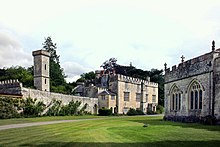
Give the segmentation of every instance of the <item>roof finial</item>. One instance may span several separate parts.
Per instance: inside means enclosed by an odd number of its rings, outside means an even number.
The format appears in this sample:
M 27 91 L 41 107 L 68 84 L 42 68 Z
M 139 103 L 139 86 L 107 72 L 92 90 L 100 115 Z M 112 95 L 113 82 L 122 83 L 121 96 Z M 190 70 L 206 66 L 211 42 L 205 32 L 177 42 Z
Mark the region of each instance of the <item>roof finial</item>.
M 215 41 L 213 39 L 212 44 L 212 51 L 215 51 Z
M 167 63 L 165 61 L 164 67 L 166 71 L 167 68 Z
M 182 64 L 183 63 L 185 58 L 182 54 L 181 59 Z

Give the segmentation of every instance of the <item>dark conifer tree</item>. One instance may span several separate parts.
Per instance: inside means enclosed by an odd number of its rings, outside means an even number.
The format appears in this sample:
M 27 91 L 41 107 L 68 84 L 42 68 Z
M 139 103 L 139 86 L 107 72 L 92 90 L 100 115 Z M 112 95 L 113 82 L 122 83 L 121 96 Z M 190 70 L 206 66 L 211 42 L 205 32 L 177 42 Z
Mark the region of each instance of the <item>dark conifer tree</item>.
M 65 84 L 66 86 L 65 77 L 66 77 L 63 71 L 63 68 L 61 68 L 59 60 L 59 54 L 58 56 L 56 52 L 57 46 L 56 48 L 56 43 L 53 43 L 51 37 L 47 37 L 46 39 L 45 37 L 45 42 L 43 43 L 43 47 L 46 51 L 50 52 L 51 56 L 50 57 L 50 81 L 51 91 L 56 92 L 60 92 L 65 93 Z

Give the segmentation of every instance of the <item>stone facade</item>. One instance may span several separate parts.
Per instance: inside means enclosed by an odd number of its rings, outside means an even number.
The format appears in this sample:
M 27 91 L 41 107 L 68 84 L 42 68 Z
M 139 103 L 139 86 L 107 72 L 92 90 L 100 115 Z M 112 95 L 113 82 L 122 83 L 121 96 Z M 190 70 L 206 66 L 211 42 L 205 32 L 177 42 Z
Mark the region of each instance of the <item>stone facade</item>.
M 214 116 L 218 119 L 220 119 L 220 77 L 219 79 L 220 73 L 220 49 L 216 50 L 214 48 L 214 41 L 213 44 L 213 48 L 211 52 L 205 54 L 189 60 L 187 61 L 182 60 L 182 62 L 178 66 L 173 66 L 171 70 L 165 66 L 165 117 L 173 118 L 180 117 L 184 118 L 185 117 L 192 117 L 200 119 L 201 118 L 209 115 Z
M 50 86 L 49 73 L 49 69 L 50 53 L 44 50 L 36 50 L 38 51 L 33 51 L 34 63 L 34 85 L 38 90 L 49 91 L 50 91 Z
M 116 107 L 119 114 L 124 113 L 126 114 L 127 112 L 130 108 L 139 109 L 143 111 L 145 113 L 147 113 L 147 110 L 156 111 L 156 107 L 158 103 L 158 84 L 153 82 L 148 81 L 130 77 L 117 74 L 119 75 L 114 75 L 110 76 L 109 86 L 109 90 L 115 93 L 116 93 Z
M 104 108 L 111 109 L 112 111 L 112 113 L 117 113 L 116 108 L 116 94 L 111 92 L 106 89 L 104 90 L 100 93 L 98 95 L 99 109 Z
M 150 82 L 150 78 L 148 78 L 148 81 L 130 77 L 118 74 L 100 74 L 101 72 L 96 71 L 96 75 L 98 73 L 96 76 L 96 79 L 100 79 L 100 83 L 96 83 L 96 85 L 85 86 L 85 84 L 80 83 L 78 87 L 75 92 L 79 92 L 80 95 L 87 96 L 91 95 L 95 96 L 98 95 L 99 101 L 99 108 L 105 108 L 112 109 L 114 113 L 122 114 L 126 114 L 130 108 L 139 109 L 143 111 L 146 114 L 148 110 L 152 111 L 156 111 L 156 107 L 158 103 L 158 84 L 156 83 Z M 115 99 L 113 99 L 113 96 L 115 96 Z M 91 90 L 88 89 L 93 89 Z

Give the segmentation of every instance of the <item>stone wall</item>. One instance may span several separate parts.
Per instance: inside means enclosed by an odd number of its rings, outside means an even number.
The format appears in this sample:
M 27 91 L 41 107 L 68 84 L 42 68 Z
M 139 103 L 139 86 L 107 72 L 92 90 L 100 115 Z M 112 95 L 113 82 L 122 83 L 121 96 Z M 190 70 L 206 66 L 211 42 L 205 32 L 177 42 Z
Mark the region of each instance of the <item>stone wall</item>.
M 22 87 L 22 83 L 21 83 L 17 80 L 9 80 L 5 81 L 0 81 L 0 95 L 5 96 L 7 95 L 13 97 L 18 97 L 27 98 L 29 97 L 34 99 L 35 98 L 38 100 L 43 101 L 48 106 L 53 99 L 62 100 L 62 102 L 64 105 L 69 103 L 72 100 L 77 101 L 81 101 L 81 106 L 84 106 L 87 102 L 88 106 L 86 110 L 86 111 L 90 112 L 93 114 L 97 114 L 98 110 L 98 98 L 93 98 L 77 96 L 60 94 L 61 93 L 55 93 L 46 91 L 42 91 L 33 89 L 27 88 Z
M 41 101 L 43 101 L 47 106 L 52 100 L 53 99 L 62 100 L 62 102 L 65 106 L 67 104 L 72 100 L 77 101 L 81 101 L 81 106 L 82 106 L 87 103 L 88 105 L 86 111 L 91 112 L 93 114 L 97 114 L 98 102 L 98 98 L 80 97 L 81 96 L 65 95 L 63 94 L 50 92 L 37 90 L 25 88 L 22 88 L 22 92 L 23 98 L 29 98 L 27 97 L 36 98 Z
M 187 116 L 191 115 L 199 117 L 201 116 L 205 116 L 211 114 L 210 108 L 211 106 L 210 99 L 210 95 L 212 91 L 210 88 L 210 86 L 212 86 L 209 80 L 209 73 L 205 73 L 197 76 L 194 76 L 180 80 L 171 82 L 165 84 L 165 116 Z M 197 81 L 202 85 L 204 90 L 203 95 L 204 95 L 203 100 L 203 107 L 201 111 L 194 111 L 189 109 L 189 101 L 190 93 L 189 88 L 190 84 L 194 81 Z M 171 110 L 171 96 L 172 96 L 170 92 L 171 92 L 172 88 L 175 84 L 180 90 L 182 94 L 181 101 L 181 107 L 179 111 L 177 111 Z
M 214 70 L 214 88 L 215 86 L 214 93 L 214 100 L 213 98 L 214 109 L 212 113 L 220 120 L 220 57 L 219 57 L 215 59 L 214 66 L 215 67 Z

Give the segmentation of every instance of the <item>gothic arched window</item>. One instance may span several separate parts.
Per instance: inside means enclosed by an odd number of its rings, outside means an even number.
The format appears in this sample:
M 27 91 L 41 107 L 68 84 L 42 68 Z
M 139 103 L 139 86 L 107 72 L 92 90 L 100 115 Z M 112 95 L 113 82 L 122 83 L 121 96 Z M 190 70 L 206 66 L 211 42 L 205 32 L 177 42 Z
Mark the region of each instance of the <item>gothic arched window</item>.
M 171 100 L 170 98 L 170 110 L 172 110 L 179 111 L 181 108 L 181 100 L 182 96 L 181 92 L 177 86 L 175 85 L 174 85 L 171 91 L 170 96 Z
M 193 110 L 196 109 L 194 110 L 202 109 L 202 107 L 203 101 L 202 103 L 203 96 L 203 92 L 202 87 L 198 82 L 194 81 L 191 85 L 189 91 L 190 95 L 189 93 L 189 106 L 190 106 L 189 108 Z

